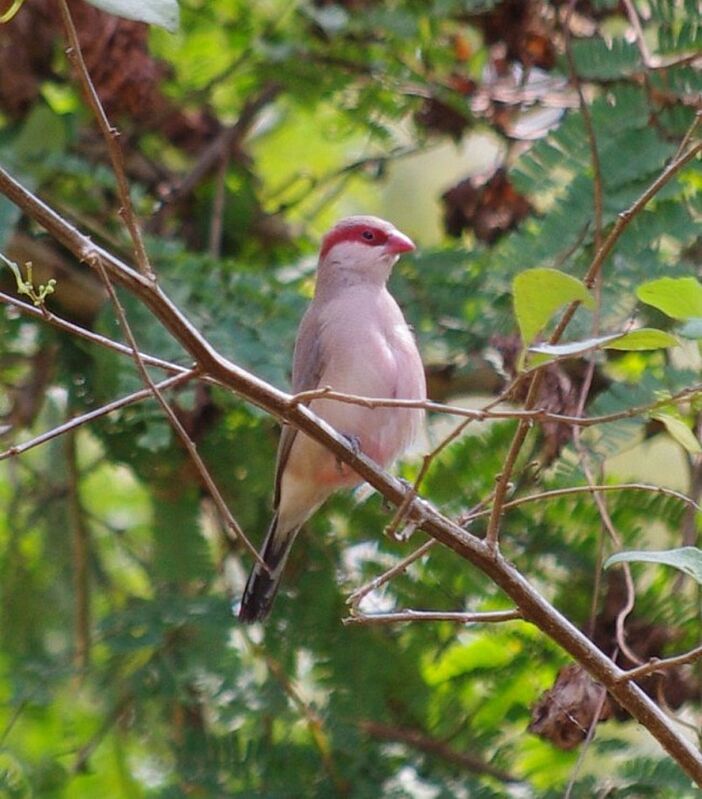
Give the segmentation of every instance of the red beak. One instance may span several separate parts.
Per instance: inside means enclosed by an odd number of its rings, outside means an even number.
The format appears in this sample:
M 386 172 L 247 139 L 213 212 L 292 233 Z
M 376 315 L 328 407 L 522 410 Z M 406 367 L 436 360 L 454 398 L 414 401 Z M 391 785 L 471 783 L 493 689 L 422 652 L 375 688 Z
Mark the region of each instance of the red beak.
M 384 247 L 386 251 L 392 254 L 399 254 L 412 251 L 417 248 L 410 238 L 398 231 L 395 231 L 389 235 Z

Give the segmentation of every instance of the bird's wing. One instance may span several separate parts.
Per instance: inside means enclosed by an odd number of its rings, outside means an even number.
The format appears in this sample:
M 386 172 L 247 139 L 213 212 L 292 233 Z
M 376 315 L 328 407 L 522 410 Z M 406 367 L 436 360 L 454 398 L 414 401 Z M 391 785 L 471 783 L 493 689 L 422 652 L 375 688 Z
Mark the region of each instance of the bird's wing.
M 292 380 L 292 389 L 295 394 L 305 391 L 313 390 L 319 387 L 320 379 L 324 371 L 324 359 L 320 333 L 319 317 L 315 310 L 311 307 L 302 319 L 295 346 Z M 280 497 L 280 485 L 283 473 L 289 457 L 298 430 L 290 425 L 284 424 L 279 443 L 277 458 L 275 480 L 274 507 L 278 508 Z

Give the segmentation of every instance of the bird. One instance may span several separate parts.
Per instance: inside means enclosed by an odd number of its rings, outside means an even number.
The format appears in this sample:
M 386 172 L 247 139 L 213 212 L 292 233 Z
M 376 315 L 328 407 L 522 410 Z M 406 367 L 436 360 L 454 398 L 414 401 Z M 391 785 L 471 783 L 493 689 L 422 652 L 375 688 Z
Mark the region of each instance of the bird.
M 327 386 L 337 392 L 376 398 L 426 400 L 426 382 L 422 361 L 411 329 L 386 285 L 393 267 L 401 255 L 416 249 L 411 239 L 388 222 L 375 216 L 357 215 L 340 220 L 322 239 L 317 268 L 314 296 L 300 323 L 293 355 L 292 390 L 294 394 Z M 268 571 L 256 562 L 248 578 L 238 612 L 239 621 L 248 623 L 266 620 L 278 590 L 289 552 L 303 523 L 337 490 L 355 487 L 364 481 L 358 474 L 318 442 L 288 424 L 283 426 L 278 448 L 274 490 L 274 514 L 260 553 Z M 321 397 L 311 400 L 309 408 L 343 435 L 358 450 L 386 469 L 411 445 L 422 425 L 424 412 L 421 408 L 369 407 Z

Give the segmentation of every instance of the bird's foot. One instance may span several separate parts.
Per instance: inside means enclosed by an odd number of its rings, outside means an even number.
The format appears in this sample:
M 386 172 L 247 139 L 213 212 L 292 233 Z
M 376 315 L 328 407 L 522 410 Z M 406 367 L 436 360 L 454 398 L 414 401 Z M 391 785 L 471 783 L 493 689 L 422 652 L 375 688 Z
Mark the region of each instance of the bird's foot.
M 355 435 L 349 434 L 342 434 L 343 438 L 347 441 L 354 453 L 358 455 L 361 451 L 361 442 L 360 437 Z
M 357 455 L 361 453 L 361 442 L 360 437 L 355 435 L 342 433 L 343 438 L 345 439 L 355 454 Z M 343 473 L 347 467 L 338 457 L 336 460 L 337 468 L 340 473 Z

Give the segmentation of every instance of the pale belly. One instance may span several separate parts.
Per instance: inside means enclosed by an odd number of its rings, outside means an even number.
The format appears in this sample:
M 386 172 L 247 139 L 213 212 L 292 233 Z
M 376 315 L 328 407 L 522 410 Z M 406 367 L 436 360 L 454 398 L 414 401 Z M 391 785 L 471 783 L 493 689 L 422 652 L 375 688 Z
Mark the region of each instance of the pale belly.
M 320 386 L 328 385 L 338 392 L 373 398 L 423 400 L 425 396 L 424 378 L 420 360 L 410 333 L 404 327 L 405 337 L 392 345 L 381 335 L 364 338 L 363 346 L 341 350 L 338 360 L 330 363 L 329 368 L 320 381 Z M 312 402 L 310 408 L 343 435 L 353 439 L 363 453 L 383 468 L 387 468 L 413 441 L 422 423 L 423 410 L 392 407 L 369 407 L 340 400 L 319 399 Z M 350 486 L 362 481 L 354 471 L 340 462 L 323 447 L 305 436 L 298 433 L 289 462 L 295 471 L 309 471 L 314 473 L 314 479 L 331 486 Z

